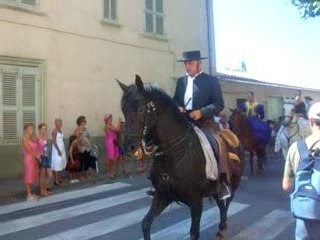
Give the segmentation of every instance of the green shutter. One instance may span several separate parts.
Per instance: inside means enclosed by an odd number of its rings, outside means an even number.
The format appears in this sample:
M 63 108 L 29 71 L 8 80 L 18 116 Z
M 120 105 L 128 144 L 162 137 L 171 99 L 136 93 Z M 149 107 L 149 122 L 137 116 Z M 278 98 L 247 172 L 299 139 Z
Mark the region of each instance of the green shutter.
M 37 124 L 39 116 L 39 95 L 38 97 L 39 89 L 39 68 L 0 65 L 0 143 L 17 143 L 20 138 L 22 137 L 24 124 L 29 123 Z
M 104 16 L 102 16 L 106 19 L 116 21 L 117 19 L 117 4 L 116 0 L 104 0 L 104 7 L 103 5 L 104 11 Z
M 153 0 L 146 0 L 146 9 L 152 11 L 153 9 Z
M 18 0 L 0 0 L 0 3 L 12 5 L 16 5 L 18 2 Z
M 110 0 L 104 0 L 104 7 L 103 5 L 104 9 L 104 18 L 109 19 L 110 17 Z
M 21 0 L 21 2 L 23 5 L 34 6 L 36 5 L 36 0 Z
M 22 73 L 21 77 L 22 83 L 22 125 L 24 125 L 27 123 L 32 123 L 36 124 L 36 95 L 36 74 L 26 74 Z
M 163 13 L 163 1 L 161 0 L 156 0 L 156 7 L 155 11 L 159 13 Z
M 17 110 L 17 97 L 18 77 L 18 73 L 13 68 L 9 68 L 2 65 L 1 72 L 1 85 L 1 100 L 0 98 L 1 116 L 2 124 L 0 124 L 0 139 L 10 142 L 18 140 L 17 119 L 18 121 Z
M 117 12 L 116 4 L 116 0 L 111 0 L 111 4 L 110 8 L 111 12 L 110 13 L 110 17 L 112 20 L 116 20 L 117 19 L 117 15 L 116 12 L 117 14 L 116 10 Z
M 157 15 L 156 18 L 156 33 L 162 35 L 164 33 L 163 26 L 163 16 L 159 15 Z

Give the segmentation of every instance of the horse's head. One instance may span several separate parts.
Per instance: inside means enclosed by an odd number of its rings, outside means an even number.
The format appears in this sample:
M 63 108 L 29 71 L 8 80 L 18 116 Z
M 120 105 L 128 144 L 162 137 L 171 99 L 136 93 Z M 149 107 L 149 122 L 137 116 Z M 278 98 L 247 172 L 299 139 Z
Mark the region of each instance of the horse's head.
M 294 99 L 290 98 L 286 98 L 283 105 L 283 111 L 284 115 L 283 120 L 283 125 L 287 126 L 288 125 L 289 125 L 292 120 L 294 116 L 295 110 Z
M 231 109 L 229 110 L 233 113 L 230 116 L 230 121 L 229 119 L 231 129 L 238 135 L 241 131 L 241 127 L 242 129 L 244 125 L 247 120 L 246 121 L 246 116 L 243 112 L 238 109 Z
M 156 110 L 154 104 L 150 98 L 147 90 L 145 90 L 149 87 L 144 85 L 140 77 L 141 76 L 136 75 L 135 84 L 128 86 L 124 84 L 117 80 L 120 86 L 123 91 L 123 95 L 121 101 L 121 108 L 125 118 L 126 123 L 125 134 L 132 151 L 136 149 L 141 146 L 141 141 L 146 139 L 155 122 L 155 114 Z

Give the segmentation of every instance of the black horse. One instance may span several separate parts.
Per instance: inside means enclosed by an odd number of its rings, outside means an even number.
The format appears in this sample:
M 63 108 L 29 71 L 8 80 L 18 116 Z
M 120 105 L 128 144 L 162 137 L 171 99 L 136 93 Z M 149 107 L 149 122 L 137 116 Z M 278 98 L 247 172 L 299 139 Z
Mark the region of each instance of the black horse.
M 142 229 L 145 240 L 150 240 L 150 231 L 151 225 L 155 217 L 159 215 L 171 202 L 185 203 L 190 209 L 192 218 L 190 233 L 191 239 L 199 239 L 200 231 L 200 219 L 202 214 L 203 204 L 202 199 L 205 197 L 214 197 L 220 210 L 220 218 L 219 231 L 216 236 L 220 239 L 223 239 L 223 232 L 227 227 L 227 213 L 229 205 L 240 182 L 242 171 L 240 161 L 225 159 L 228 163 L 230 174 L 230 180 L 232 191 L 232 196 L 225 201 L 219 200 L 217 196 L 217 186 L 216 181 L 212 181 L 207 179 L 205 171 L 205 157 L 197 135 L 193 129 L 193 127 L 180 112 L 174 101 L 164 91 L 149 84 L 144 84 L 137 74 L 135 84 L 127 86 L 118 81 L 119 84 L 123 91 L 123 95 L 121 101 L 121 106 L 126 122 L 126 135 L 130 144 L 136 148 L 143 146 L 144 151 L 151 151 L 150 148 L 153 148 L 153 162 L 150 171 L 150 179 L 155 189 L 155 194 L 150 208 L 147 214 L 142 221 Z M 229 157 L 226 145 L 220 137 L 219 144 L 219 155 L 225 158 Z

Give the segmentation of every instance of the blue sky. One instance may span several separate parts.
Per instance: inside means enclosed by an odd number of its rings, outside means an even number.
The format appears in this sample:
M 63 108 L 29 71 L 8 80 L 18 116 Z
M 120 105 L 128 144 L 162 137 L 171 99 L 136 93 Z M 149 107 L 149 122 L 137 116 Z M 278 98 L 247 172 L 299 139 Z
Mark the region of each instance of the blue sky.
M 291 0 L 270 0 L 266 1 L 254 0 L 214 0 L 214 15 L 216 55 L 217 61 L 217 72 L 231 73 L 226 70 L 226 68 L 233 69 L 238 67 L 241 60 L 245 61 L 247 68 L 247 72 L 244 76 L 264 81 L 303 87 L 320 89 L 320 17 L 306 20 L 302 19 L 298 9 L 291 5 Z M 234 71 L 232 74 L 238 75 Z

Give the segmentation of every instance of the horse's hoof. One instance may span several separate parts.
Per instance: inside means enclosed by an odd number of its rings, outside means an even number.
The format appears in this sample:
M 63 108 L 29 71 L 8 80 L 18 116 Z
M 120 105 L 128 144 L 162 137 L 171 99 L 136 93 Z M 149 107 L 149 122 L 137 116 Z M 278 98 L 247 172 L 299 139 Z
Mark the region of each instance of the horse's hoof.
M 226 239 L 224 235 L 223 231 L 218 231 L 220 232 L 217 232 L 216 236 L 216 240 L 226 240 Z

